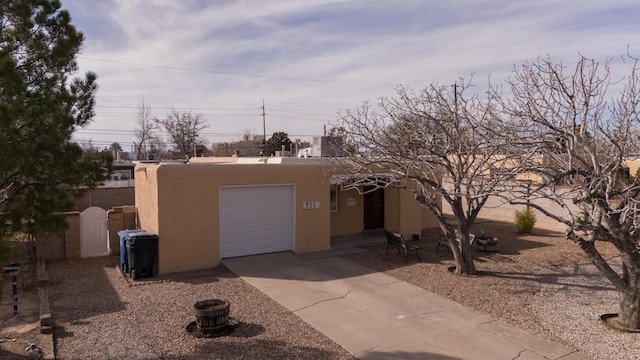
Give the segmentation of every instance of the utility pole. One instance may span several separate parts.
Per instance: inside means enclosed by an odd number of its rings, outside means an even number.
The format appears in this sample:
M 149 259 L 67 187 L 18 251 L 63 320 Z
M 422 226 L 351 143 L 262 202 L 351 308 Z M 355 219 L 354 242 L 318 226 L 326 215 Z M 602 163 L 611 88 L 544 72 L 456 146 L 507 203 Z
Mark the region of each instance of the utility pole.
M 266 153 L 266 117 L 265 108 L 264 99 L 261 101 L 263 102 L 262 106 L 262 110 L 263 128 L 263 153 Z
M 457 82 L 454 82 L 454 85 L 452 86 L 454 90 L 454 108 L 457 116 L 458 111 L 457 100 Z

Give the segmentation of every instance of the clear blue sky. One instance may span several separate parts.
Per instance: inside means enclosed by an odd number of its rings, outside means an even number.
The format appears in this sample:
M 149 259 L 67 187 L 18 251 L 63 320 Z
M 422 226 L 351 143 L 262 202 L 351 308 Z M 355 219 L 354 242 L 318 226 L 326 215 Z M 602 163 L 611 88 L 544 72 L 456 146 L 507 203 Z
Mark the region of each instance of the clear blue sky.
M 472 0 L 433 1 L 429 0 L 304 0 L 224 0 L 217 1 L 195 0 L 108 0 L 96 1 L 62 0 L 63 8 L 70 11 L 73 23 L 87 38 L 78 59 L 81 72 L 95 71 L 98 75 L 97 115 L 92 124 L 75 135 L 76 139 L 89 140 L 101 148 L 117 140 L 128 151 L 132 143 L 137 106 L 143 97 L 150 105 L 155 116 L 163 118 L 172 107 L 202 113 L 210 126 L 203 135 L 210 142 L 237 140 L 246 130 L 262 134 L 262 100 L 266 106 L 266 132 L 285 131 L 292 138 L 308 139 L 323 132 L 324 125 L 335 121 L 340 110 L 355 108 L 366 100 L 374 101 L 381 96 L 392 95 L 397 84 L 420 88 L 435 81 L 450 85 L 460 77 L 468 78 L 473 74 L 477 86 L 504 81 L 514 67 L 545 54 L 572 67 L 580 54 L 597 60 L 618 59 L 629 47 L 631 55 L 640 56 L 640 3 L 636 0 L 539 0 L 535 1 L 497 0 L 490 1 Z

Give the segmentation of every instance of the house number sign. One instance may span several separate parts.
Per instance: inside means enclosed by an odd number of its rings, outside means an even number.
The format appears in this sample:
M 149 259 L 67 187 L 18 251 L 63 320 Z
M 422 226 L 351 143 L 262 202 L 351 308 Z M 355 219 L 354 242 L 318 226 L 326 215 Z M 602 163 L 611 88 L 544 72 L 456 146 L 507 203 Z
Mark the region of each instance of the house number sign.
M 304 202 L 303 205 L 303 209 L 316 209 L 320 207 L 320 202 L 318 201 L 311 201 L 307 202 Z

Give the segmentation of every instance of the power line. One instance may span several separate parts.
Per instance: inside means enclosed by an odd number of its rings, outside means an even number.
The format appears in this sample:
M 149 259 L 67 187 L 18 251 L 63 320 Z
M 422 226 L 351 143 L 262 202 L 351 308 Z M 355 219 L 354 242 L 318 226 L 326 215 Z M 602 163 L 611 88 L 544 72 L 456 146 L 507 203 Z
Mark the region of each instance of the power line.
M 291 81 L 328 83 L 347 84 L 362 85 L 374 85 L 395 86 L 398 84 L 349 81 L 329 80 L 304 78 L 288 77 L 274 76 L 258 74 L 251 74 L 200 69 L 160 65 L 145 64 L 121 61 L 98 59 L 92 58 L 78 57 L 78 59 L 101 62 L 125 65 L 164 69 L 186 71 L 191 72 L 208 73 L 222 75 L 245 77 L 260 78 Z

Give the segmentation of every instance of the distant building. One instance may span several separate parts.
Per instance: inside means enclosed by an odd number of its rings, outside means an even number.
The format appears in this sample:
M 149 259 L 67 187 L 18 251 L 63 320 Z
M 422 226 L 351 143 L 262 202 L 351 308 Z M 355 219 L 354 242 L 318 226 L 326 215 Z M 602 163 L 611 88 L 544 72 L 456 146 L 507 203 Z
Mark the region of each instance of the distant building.
M 241 156 L 245 157 L 250 156 L 259 156 L 264 149 L 265 137 L 262 135 L 244 135 L 241 141 L 233 142 L 221 142 L 212 144 L 212 148 L 213 156 L 218 157 Z
M 306 149 L 310 147 L 312 145 L 307 141 L 303 141 L 300 139 L 293 139 L 292 141 L 291 148 L 289 153 L 293 155 L 289 155 L 291 156 L 300 156 L 300 149 Z
M 311 153 L 306 156 L 321 157 L 343 156 L 343 138 L 339 136 L 322 136 L 320 137 L 314 137 L 312 144 Z
M 250 157 L 261 156 L 265 146 L 265 139 L 263 135 L 244 135 L 242 140 L 234 142 L 221 142 L 212 144 L 212 152 L 214 157 L 228 157 L 232 156 L 245 157 Z M 285 149 L 284 156 L 291 156 L 287 154 L 295 154 L 298 149 L 311 147 L 309 141 L 303 141 L 300 139 L 292 139 L 291 149 Z M 280 156 L 284 154 L 279 151 Z

